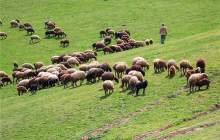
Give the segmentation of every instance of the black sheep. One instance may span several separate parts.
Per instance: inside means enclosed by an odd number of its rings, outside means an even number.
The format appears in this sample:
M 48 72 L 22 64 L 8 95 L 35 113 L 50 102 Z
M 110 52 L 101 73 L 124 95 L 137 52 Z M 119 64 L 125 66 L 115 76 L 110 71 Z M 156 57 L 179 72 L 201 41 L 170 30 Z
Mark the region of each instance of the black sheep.
M 140 82 L 136 84 L 136 96 L 138 96 L 139 90 L 142 89 L 143 89 L 143 94 L 145 94 L 145 90 L 148 85 L 148 81 L 146 80 L 142 81 L 144 82 Z

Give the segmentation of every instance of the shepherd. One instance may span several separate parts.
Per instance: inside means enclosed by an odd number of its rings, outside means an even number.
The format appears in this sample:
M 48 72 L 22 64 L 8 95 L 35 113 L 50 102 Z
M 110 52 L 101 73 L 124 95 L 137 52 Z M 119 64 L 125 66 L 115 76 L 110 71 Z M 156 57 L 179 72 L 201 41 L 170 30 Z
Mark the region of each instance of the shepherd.
M 162 24 L 160 28 L 161 44 L 164 44 L 165 42 L 166 37 L 168 33 L 167 30 L 167 26 L 166 28 L 165 24 Z

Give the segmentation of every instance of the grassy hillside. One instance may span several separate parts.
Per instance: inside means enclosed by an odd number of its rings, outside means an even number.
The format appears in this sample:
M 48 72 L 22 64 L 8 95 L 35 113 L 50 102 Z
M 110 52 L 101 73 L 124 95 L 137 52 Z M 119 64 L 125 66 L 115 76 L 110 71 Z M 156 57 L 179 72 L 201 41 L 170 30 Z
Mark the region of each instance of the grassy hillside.
M 8 33 L 8 38 L 5 40 L 0 40 L 0 69 L 5 71 L 10 74 L 14 60 L 19 63 L 42 61 L 50 65 L 50 56 L 82 50 L 90 49 L 91 44 L 100 39 L 98 34 L 101 29 L 110 26 L 117 30 L 125 28 L 130 30 L 133 38 L 140 40 L 151 36 L 156 42 L 153 46 L 135 49 L 128 51 L 104 56 L 101 52 L 97 58 L 101 62 L 108 62 L 111 64 L 118 61 L 126 61 L 130 66 L 132 58 L 136 56 L 141 56 L 147 59 L 151 64 L 151 66 L 145 77 L 149 82 L 149 87 L 145 96 L 134 97 L 122 92 L 117 83 L 115 93 L 103 99 L 102 82 L 91 85 L 84 84 L 82 87 L 63 89 L 63 87 L 56 87 L 39 91 L 37 95 L 32 96 L 28 94 L 20 97 L 17 96 L 16 85 L 11 85 L 0 89 L 1 110 L 0 127 L 0 139 L 79 139 L 86 134 L 106 124 L 110 124 L 117 123 L 93 139 L 132 139 L 138 135 L 161 128 L 171 123 L 176 125 L 162 132 L 159 136 L 153 135 L 145 139 L 157 139 L 181 128 L 192 127 L 200 124 L 212 122 L 220 120 L 219 116 L 220 112 L 216 111 L 187 122 L 181 121 L 182 119 L 191 117 L 201 112 L 208 110 L 213 104 L 220 103 L 220 97 L 219 93 L 220 89 L 220 29 L 220 6 L 220 2 L 216 0 L 204 0 L 198 1 L 188 0 L 180 1 L 174 0 L 166 1 L 160 0 L 156 1 L 150 0 L 121 0 L 120 2 L 115 0 L 92 0 L 88 1 L 84 0 L 68 0 L 64 1 L 46 0 L 30 1 L 22 0 L 18 2 L 14 0 L 0 0 L 1 18 L 4 26 L 0 26 L 0 31 L 4 31 Z M 166 78 L 167 73 L 158 74 L 154 74 L 152 68 L 152 62 L 154 58 L 173 59 L 179 61 L 183 59 L 189 59 L 195 67 L 195 61 L 199 58 L 204 58 L 207 63 L 207 72 L 212 82 L 210 90 L 205 90 L 189 95 L 187 89 L 183 88 L 186 83 L 185 77 L 180 77 L 180 72 L 172 79 Z M 28 44 L 29 38 L 24 32 L 9 28 L 9 21 L 16 18 L 20 19 L 24 22 L 31 22 L 39 35 L 43 38 L 44 34 L 43 24 L 46 19 L 52 19 L 61 27 L 66 31 L 71 42 L 70 48 L 58 48 L 59 41 L 55 39 L 43 39 L 39 44 L 31 45 Z M 197 131 L 188 134 L 177 136 L 173 139 L 216 139 L 220 137 L 219 132 L 220 125 L 218 124 L 213 126 Z M 158 29 L 161 23 L 166 23 L 170 34 L 166 45 L 162 47 L 159 43 Z

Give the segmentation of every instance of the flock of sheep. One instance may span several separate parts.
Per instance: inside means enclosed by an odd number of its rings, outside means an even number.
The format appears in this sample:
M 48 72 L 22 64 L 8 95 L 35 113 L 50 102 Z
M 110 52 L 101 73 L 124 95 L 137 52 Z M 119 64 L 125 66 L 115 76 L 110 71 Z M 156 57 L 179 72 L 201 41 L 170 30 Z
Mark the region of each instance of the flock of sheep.
M 70 41 L 66 38 L 67 34 L 59 27 L 54 23 L 56 22 L 51 21 L 47 21 L 43 24 L 45 24 L 45 30 L 46 28 L 45 34 L 45 38 L 49 38 L 53 37 L 58 38 L 65 38 L 60 41 L 60 45 L 61 47 L 65 47 L 69 46 Z M 40 42 L 41 39 L 39 35 L 34 34 L 35 32 L 35 30 L 31 24 L 32 23 L 21 23 L 21 21 L 17 19 L 10 21 L 10 27 L 13 28 L 19 28 L 20 32 L 21 31 L 25 30 L 27 33 L 27 35 L 31 35 L 29 43 L 31 44 Z M 0 32 L 0 35 L 1 39 L 6 39 L 8 35 L 4 32 Z M 1 23 L 0 25 L 2 25 L 2 21 Z

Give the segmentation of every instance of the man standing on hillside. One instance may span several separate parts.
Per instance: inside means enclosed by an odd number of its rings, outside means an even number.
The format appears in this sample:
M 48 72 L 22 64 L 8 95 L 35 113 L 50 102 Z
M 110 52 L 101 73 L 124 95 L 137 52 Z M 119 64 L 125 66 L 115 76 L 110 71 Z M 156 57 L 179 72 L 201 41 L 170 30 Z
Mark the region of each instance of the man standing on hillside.
M 167 28 L 163 23 L 160 28 L 161 44 L 164 44 L 166 37 L 168 33 L 167 30 Z

